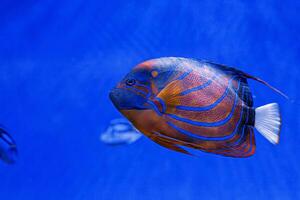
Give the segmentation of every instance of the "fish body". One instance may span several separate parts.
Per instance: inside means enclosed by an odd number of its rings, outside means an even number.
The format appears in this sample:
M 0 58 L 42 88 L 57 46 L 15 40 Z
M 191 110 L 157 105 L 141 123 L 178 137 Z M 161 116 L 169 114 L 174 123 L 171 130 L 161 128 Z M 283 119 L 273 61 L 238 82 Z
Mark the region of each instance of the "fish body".
M 280 93 L 279 91 L 260 79 L 252 76 L 234 68 L 206 61 L 174 57 L 165 57 L 146 61 L 134 67 L 116 87 L 111 91 L 110 96 L 113 103 L 120 112 L 127 118 L 128 118 L 137 129 L 155 142 L 170 149 L 183 153 L 189 154 L 190 153 L 181 146 L 200 150 L 205 152 L 234 157 L 247 157 L 253 155 L 256 148 L 254 132 L 254 127 L 261 130 L 262 134 L 273 143 L 278 143 L 280 127 L 280 116 L 277 104 L 270 104 L 257 111 L 253 106 L 253 98 L 247 80 L 249 78 L 256 80 L 265 84 Z M 269 115 L 273 115 L 267 119 L 270 119 L 272 123 L 263 123 L 263 119 Z M 257 113 L 260 118 L 259 124 L 257 122 Z
M 4 129 L 0 127 L 0 159 L 5 162 L 9 164 L 12 164 L 16 162 L 17 155 L 17 151 L 16 144 L 13 139 Z
M 142 135 L 134 128 L 129 121 L 122 118 L 118 118 L 120 119 L 115 119 L 111 121 L 109 126 L 108 127 L 105 132 L 100 135 L 100 140 L 104 143 L 112 145 L 126 144 L 130 144 L 134 142 L 139 139 Z

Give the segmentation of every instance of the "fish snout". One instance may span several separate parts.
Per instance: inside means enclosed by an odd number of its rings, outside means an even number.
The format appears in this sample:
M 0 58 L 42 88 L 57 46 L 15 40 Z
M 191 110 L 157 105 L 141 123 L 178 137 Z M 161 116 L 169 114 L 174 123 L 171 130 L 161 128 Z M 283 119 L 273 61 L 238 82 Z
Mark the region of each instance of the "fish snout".
M 110 91 L 109 96 L 115 107 L 119 110 L 125 110 L 132 109 L 143 110 L 148 108 L 144 106 L 147 101 L 147 99 L 143 96 L 133 91 L 121 88 L 115 88 Z
M 115 88 L 111 90 L 109 94 L 109 97 L 112 102 L 117 109 L 121 109 L 122 101 L 122 92 L 119 88 Z

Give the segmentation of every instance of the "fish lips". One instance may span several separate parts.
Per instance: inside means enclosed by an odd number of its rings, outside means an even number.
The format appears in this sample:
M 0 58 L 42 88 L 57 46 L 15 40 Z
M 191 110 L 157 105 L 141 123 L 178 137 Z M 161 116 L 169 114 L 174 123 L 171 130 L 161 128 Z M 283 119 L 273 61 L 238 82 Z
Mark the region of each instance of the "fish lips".
M 131 91 L 120 88 L 115 88 L 110 91 L 109 96 L 111 100 L 115 107 L 119 110 L 128 110 L 132 109 L 139 110 L 145 110 L 150 108 L 145 106 L 147 99 L 139 95 L 138 95 Z

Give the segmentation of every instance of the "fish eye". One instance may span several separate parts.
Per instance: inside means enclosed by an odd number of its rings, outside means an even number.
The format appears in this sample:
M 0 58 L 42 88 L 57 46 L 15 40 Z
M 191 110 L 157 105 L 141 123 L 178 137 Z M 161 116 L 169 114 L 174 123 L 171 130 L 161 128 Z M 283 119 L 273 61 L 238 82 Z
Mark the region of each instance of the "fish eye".
M 126 85 L 131 86 L 135 85 L 136 81 L 135 79 L 127 79 L 126 81 Z

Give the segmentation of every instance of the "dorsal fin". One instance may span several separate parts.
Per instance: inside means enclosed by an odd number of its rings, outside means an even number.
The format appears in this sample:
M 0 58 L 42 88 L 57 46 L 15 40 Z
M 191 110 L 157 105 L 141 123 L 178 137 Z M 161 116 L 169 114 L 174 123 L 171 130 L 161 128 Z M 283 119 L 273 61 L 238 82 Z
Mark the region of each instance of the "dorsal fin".
M 274 91 L 282 96 L 287 99 L 289 99 L 289 97 L 278 89 L 274 87 L 265 81 L 261 79 L 244 72 L 240 70 L 236 69 L 232 67 L 228 67 L 228 66 L 222 64 L 218 64 L 213 62 L 207 61 L 202 61 L 206 63 L 207 63 L 220 70 L 231 73 L 241 76 L 245 78 L 247 78 L 252 79 L 261 83 L 265 85 Z
M 253 76 L 246 73 L 244 73 L 244 76 L 247 78 L 249 78 L 257 81 L 265 85 L 271 89 L 285 98 L 289 100 L 289 97 L 281 91 L 278 89 L 274 87 L 265 81 L 259 78 Z

